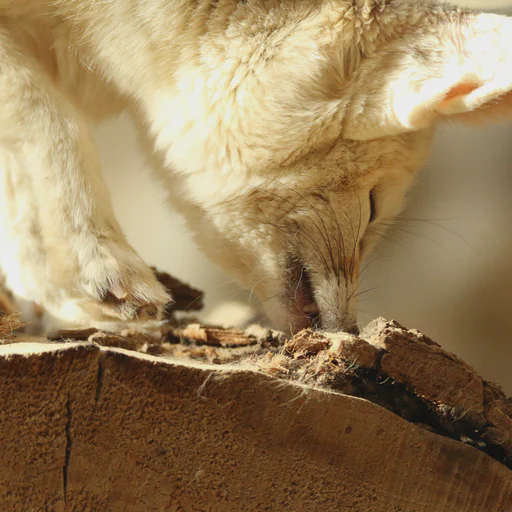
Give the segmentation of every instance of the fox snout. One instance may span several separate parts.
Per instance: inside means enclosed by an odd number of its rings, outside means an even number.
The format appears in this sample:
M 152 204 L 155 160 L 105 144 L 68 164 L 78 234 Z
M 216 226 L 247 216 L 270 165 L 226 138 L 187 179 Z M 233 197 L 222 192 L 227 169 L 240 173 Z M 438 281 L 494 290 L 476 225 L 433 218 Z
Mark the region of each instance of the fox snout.
M 361 263 L 372 247 L 372 223 L 379 213 L 376 207 L 379 197 L 370 198 L 371 182 L 355 179 L 348 185 L 346 180 L 338 182 L 332 179 L 332 173 L 324 173 L 323 182 L 321 172 L 293 186 L 277 181 L 241 193 L 235 198 L 223 203 L 219 209 L 210 211 L 216 225 L 229 227 L 229 232 L 215 257 L 228 272 L 235 273 L 240 283 L 260 299 L 262 308 L 273 327 L 292 334 L 306 328 L 358 333 L 357 312 L 358 284 Z M 238 223 L 226 221 L 237 217 Z M 382 232 L 379 228 L 376 233 L 380 236 Z
M 357 291 L 357 281 L 359 270 L 359 261 L 355 259 L 343 263 L 338 266 L 334 265 L 332 269 L 321 260 L 308 265 L 299 259 L 295 259 L 295 263 L 290 265 L 286 284 L 285 300 L 287 312 L 287 322 L 292 334 L 306 328 L 338 330 L 356 334 L 359 332 L 356 313 Z M 319 266 L 322 270 L 314 270 L 315 266 Z

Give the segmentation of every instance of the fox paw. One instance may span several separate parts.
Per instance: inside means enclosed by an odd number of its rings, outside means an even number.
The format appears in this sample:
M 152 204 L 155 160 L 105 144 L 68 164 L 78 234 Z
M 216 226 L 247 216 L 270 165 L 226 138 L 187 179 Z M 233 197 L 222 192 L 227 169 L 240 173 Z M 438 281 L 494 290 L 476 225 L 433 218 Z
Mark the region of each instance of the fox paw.
M 79 275 L 76 286 L 79 295 L 87 297 L 81 304 L 82 309 L 96 319 L 101 320 L 140 321 L 155 320 L 161 317 L 164 306 L 173 300 L 164 287 L 157 280 L 153 272 L 131 248 L 124 244 L 109 242 L 96 247 L 91 258 L 82 258 Z

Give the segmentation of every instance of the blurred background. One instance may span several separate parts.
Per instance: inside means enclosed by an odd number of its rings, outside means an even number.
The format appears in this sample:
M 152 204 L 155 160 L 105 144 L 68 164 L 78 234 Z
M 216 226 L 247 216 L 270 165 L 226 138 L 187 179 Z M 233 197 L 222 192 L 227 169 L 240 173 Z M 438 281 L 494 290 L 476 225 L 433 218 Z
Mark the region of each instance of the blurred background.
M 430 161 L 419 177 L 404 214 L 404 220 L 369 260 L 361 290 L 380 287 L 362 295 L 360 321 L 365 323 L 377 316 L 396 319 L 407 327 L 419 329 L 475 367 L 486 378 L 499 383 L 512 395 L 512 300 L 512 124 L 483 129 L 470 129 L 460 125 L 444 127 L 438 131 Z M 249 294 L 241 291 L 196 249 L 180 218 L 164 200 L 164 192 L 148 171 L 145 159 L 137 144 L 135 133 L 127 116 L 101 126 L 97 134 L 107 181 L 111 191 L 116 212 L 129 240 L 147 262 L 169 272 L 206 292 L 205 321 L 242 323 L 251 320 L 257 301 L 249 302 Z M 456 3 L 483 10 L 512 14 L 512 0 L 464 0 Z

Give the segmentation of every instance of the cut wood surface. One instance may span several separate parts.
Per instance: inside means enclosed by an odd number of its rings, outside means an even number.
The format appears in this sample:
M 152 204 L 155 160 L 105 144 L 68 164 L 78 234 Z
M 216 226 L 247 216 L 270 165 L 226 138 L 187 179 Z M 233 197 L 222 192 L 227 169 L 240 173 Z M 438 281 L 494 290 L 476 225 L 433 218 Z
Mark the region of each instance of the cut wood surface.
M 302 386 L 258 373 L 252 369 L 189 365 L 119 349 L 103 348 L 89 342 L 51 345 L 18 343 L 0 347 L 0 394 L 3 406 L 0 421 L 3 463 L 0 469 L 0 500 L 4 510 L 25 512 L 29 510 L 62 511 L 243 511 L 276 510 L 452 512 L 509 511 L 512 506 L 512 481 L 509 469 L 476 449 L 425 430 L 368 401 Z
M 2 462 L 0 469 L 0 501 L 5 511 L 236 511 L 465 512 L 512 512 L 512 403 L 497 386 L 482 379 L 473 368 L 422 334 L 381 318 L 371 323 L 359 336 L 306 330 L 290 339 L 256 325 L 245 331 L 176 320 L 175 311 L 186 308 L 186 301 L 176 300 L 179 309 L 169 310 L 167 322 L 142 332 L 132 327 L 113 333 L 98 328 L 58 331 L 28 343 L 16 314 L 0 316 L 0 375 Z M 198 292 L 189 293 L 182 282 L 179 287 L 189 300 L 197 300 Z
M 55 341 L 90 341 L 105 347 L 116 347 L 185 361 L 197 361 L 218 364 L 248 364 L 259 372 L 310 387 L 328 390 L 369 400 L 422 427 L 472 446 L 488 454 L 508 467 L 512 467 L 512 402 L 497 385 L 483 380 L 474 369 L 418 331 L 406 329 L 396 322 L 379 319 L 368 325 L 359 337 L 345 333 L 334 333 L 306 330 L 285 341 L 281 335 L 260 328 L 247 332 L 241 330 L 190 324 L 181 327 L 165 324 L 159 330 L 148 333 L 125 331 L 121 334 L 104 332 L 95 329 L 67 330 L 49 334 L 47 339 Z

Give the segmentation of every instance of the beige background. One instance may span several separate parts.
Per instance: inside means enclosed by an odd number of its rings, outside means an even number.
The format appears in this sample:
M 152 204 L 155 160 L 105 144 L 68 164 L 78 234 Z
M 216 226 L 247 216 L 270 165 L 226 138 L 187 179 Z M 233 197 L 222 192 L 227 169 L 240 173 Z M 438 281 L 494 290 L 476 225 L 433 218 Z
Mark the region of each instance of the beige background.
M 405 217 L 427 219 L 433 222 L 407 222 L 407 234 L 399 229 L 370 260 L 375 260 L 365 273 L 363 288 L 381 287 L 362 297 L 361 318 L 363 322 L 380 315 L 396 319 L 407 326 L 420 329 L 471 363 L 487 378 L 501 383 L 512 394 L 512 372 L 508 369 L 512 358 L 512 257 L 512 125 L 475 130 L 462 127 L 447 127 L 439 131 L 430 162 L 421 175 L 411 196 Z M 147 171 L 144 159 L 137 146 L 129 120 L 123 117 L 100 128 L 98 137 L 107 179 L 112 192 L 116 212 L 130 240 L 146 260 L 207 291 L 206 317 L 220 319 L 235 318 L 239 322 L 250 319 L 248 313 L 256 304 L 248 305 L 248 295 L 240 291 L 197 251 L 176 214 L 165 205 L 162 191 Z M 466 0 L 465 4 L 489 9 L 508 8 L 512 14 L 512 0 L 482 2 Z

